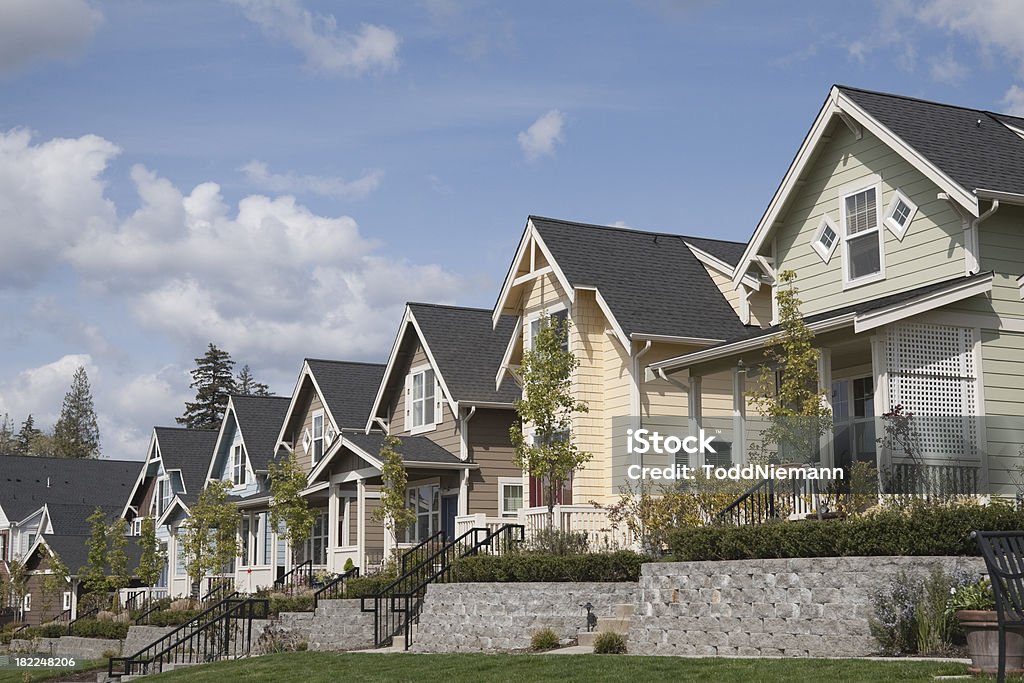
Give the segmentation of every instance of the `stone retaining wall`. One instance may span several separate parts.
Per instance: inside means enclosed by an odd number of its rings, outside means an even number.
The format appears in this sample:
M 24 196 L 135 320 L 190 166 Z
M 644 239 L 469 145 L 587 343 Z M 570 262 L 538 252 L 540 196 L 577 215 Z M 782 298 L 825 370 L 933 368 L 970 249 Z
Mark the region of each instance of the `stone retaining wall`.
M 321 601 L 315 612 L 281 613 L 276 619 L 253 621 L 254 646 L 257 654 L 262 654 L 266 648 L 261 645 L 258 634 L 263 635 L 268 629 L 283 632 L 298 642 L 305 642 L 310 650 L 325 651 L 342 651 L 368 649 L 374 647 L 374 614 L 362 613 L 360 607 L 361 601 L 356 599 Z
M 630 631 L 629 648 L 631 653 L 657 655 L 708 656 L 785 656 L 828 657 L 864 656 L 877 652 L 878 646 L 870 634 L 868 620 L 872 613 L 871 598 L 901 573 L 924 578 L 932 566 L 941 565 L 947 572 L 959 567 L 982 576 L 985 568 L 981 558 L 928 557 L 847 557 L 843 558 L 789 559 L 644 564 L 641 575 L 639 606 Z
M 129 655 L 137 652 L 175 628 L 171 627 L 138 626 L 131 625 L 125 640 L 90 638 L 74 636 L 65 636 L 57 638 L 40 638 L 32 640 L 18 639 L 13 640 L 10 645 L 10 653 L 22 653 L 43 654 L 61 657 L 74 657 L 82 659 L 101 659 L 104 654 L 112 652 L 118 655 Z
M 413 639 L 412 650 L 419 652 L 461 652 L 502 651 L 528 648 L 532 634 L 542 628 L 551 628 L 562 638 L 575 637 L 578 631 L 585 630 L 586 611 L 580 606 L 590 601 L 597 616 L 612 616 L 614 604 L 636 604 L 638 589 L 637 583 L 472 583 L 432 584 L 428 587 L 421 617 Z

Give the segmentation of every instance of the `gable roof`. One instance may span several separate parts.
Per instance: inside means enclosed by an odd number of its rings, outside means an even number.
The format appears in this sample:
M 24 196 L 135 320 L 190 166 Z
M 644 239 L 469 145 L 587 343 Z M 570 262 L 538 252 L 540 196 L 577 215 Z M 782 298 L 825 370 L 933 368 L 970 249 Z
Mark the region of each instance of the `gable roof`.
M 972 192 L 981 189 L 1024 195 L 1024 139 L 1006 125 L 1024 126 L 1024 120 L 983 110 L 922 100 L 904 96 L 871 91 L 839 85 L 838 89 L 907 144 L 931 161 L 965 189 Z
M 108 519 L 116 520 L 121 511 L 121 506 L 104 505 L 92 506 L 75 504 L 53 503 L 46 503 L 50 523 L 54 534 L 89 536 L 91 528 L 87 518 L 92 515 L 98 506 Z
M 24 519 L 48 503 L 80 504 L 92 510 L 97 505 L 120 505 L 128 499 L 143 463 L 131 460 L 77 459 L 12 455 L 0 457 L 0 506 L 12 521 Z
M 339 430 L 364 428 L 385 369 L 383 364 L 315 359 L 306 359 L 322 397 Z
M 197 500 L 199 493 L 205 484 L 209 465 L 218 436 L 218 430 L 210 429 L 196 429 L 161 427 L 155 427 L 154 431 L 165 471 L 180 470 L 185 488 L 185 493 L 181 495 L 183 500 L 189 502 Z
M 733 273 L 733 283 L 737 286 L 779 218 L 786 210 L 791 192 L 797 187 L 806 168 L 813 160 L 823 138 L 837 117 L 853 129 L 869 131 L 933 182 L 970 215 L 979 216 L 979 198 L 1011 198 L 1018 203 L 1024 203 L 1024 139 L 1007 126 L 1024 130 L 1024 119 L 1007 115 L 844 86 L 837 85 L 832 87 L 816 118 L 760 220 Z
M 231 396 L 230 401 L 237 424 L 237 428 L 241 431 L 250 463 L 256 472 L 266 470 L 276 451 L 277 438 L 289 407 L 290 397 Z
M 71 576 L 77 576 L 82 568 L 88 563 L 88 536 L 61 534 L 47 534 L 40 537 L 33 550 L 37 553 L 39 547 L 44 544 L 59 557 L 68 570 Z M 128 559 L 127 568 L 132 571 L 137 569 L 142 552 L 137 539 L 133 537 L 128 537 L 125 549 Z
M 530 220 L 571 286 L 577 288 L 597 288 L 626 337 L 659 336 L 722 340 L 741 333 L 745 327 L 701 263 L 687 246 L 688 242 L 734 267 L 745 246 L 741 243 L 581 223 L 531 215 Z

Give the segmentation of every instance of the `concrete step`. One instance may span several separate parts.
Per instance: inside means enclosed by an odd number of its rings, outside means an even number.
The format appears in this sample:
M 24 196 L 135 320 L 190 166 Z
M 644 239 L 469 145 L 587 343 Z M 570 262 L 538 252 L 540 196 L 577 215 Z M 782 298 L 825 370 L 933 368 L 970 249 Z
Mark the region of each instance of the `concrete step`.
M 609 617 L 599 617 L 597 623 L 597 632 L 612 632 L 625 635 L 629 632 L 632 619 L 628 617 L 627 618 Z
M 635 604 L 617 604 L 613 606 L 613 616 L 617 618 L 632 618 L 635 614 Z
M 584 646 L 589 648 L 593 648 L 594 642 L 600 633 L 598 630 L 593 632 L 581 632 L 577 634 L 577 644 L 580 646 Z M 624 640 L 628 641 L 628 634 L 621 634 Z

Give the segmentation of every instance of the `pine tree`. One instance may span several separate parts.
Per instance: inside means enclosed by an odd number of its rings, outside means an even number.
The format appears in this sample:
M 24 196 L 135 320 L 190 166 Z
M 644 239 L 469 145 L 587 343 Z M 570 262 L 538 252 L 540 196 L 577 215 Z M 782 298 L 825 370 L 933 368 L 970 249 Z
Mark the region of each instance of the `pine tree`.
M 264 397 L 273 395 L 267 384 L 256 381 L 251 372 L 250 367 L 247 363 L 242 368 L 238 375 L 236 380 L 234 393 L 239 395 Z
M 16 437 L 16 449 L 15 454 L 20 455 L 32 455 L 33 442 L 43 433 L 34 426 L 34 418 L 32 414 L 29 414 L 24 421 Z
M 191 371 L 192 381 L 190 387 L 196 390 L 196 399 L 192 402 L 186 402 L 184 414 L 175 421 L 192 429 L 213 428 L 219 426 L 224 414 L 229 396 L 235 389 L 233 374 L 234 363 L 229 353 L 220 349 L 214 344 L 210 342 L 207 352 L 201 357 L 195 359 L 196 367 Z
M 0 455 L 13 455 L 17 453 L 18 443 L 14 426 L 9 414 L 5 413 L 0 420 Z
M 73 377 L 70 389 L 65 396 L 60 416 L 54 428 L 54 436 L 57 453 L 62 457 L 77 458 L 97 458 L 100 454 L 100 436 L 88 377 L 84 367 L 79 366 Z

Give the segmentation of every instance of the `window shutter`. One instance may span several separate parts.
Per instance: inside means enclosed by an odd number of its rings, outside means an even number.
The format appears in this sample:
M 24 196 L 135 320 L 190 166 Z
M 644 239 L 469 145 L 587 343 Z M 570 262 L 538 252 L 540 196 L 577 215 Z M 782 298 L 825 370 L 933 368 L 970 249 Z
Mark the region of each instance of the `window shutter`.
M 407 375 L 405 379 L 405 399 L 404 403 L 405 409 L 405 423 L 404 428 L 407 432 L 411 428 L 412 416 L 412 375 Z

